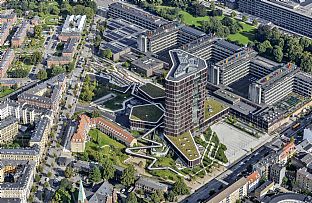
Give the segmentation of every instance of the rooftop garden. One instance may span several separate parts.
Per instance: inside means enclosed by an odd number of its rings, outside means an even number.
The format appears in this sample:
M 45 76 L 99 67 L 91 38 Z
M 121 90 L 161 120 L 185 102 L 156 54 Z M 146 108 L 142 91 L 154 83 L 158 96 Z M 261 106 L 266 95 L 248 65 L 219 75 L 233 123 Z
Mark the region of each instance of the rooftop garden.
M 134 106 L 132 109 L 131 116 L 130 114 L 130 119 L 134 120 L 152 122 L 156 122 L 162 117 L 163 113 L 163 112 L 160 108 L 155 105 L 151 104 L 147 104 L 147 105 Z
M 190 132 L 186 132 L 179 136 L 174 136 L 166 135 L 170 141 L 174 144 L 176 148 L 180 150 L 184 155 L 186 157 L 190 160 L 196 159 L 200 157 L 200 155 L 198 151 L 195 143 L 192 138 L 192 136 Z
M 152 98 L 157 98 L 166 96 L 165 95 L 165 90 L 158 87 L 151 83 L 146 83 L 146 84 L 139 87 L 141 91 L 142 90 L 145 93 Z
M 207 99 L 205 102 L 205 111 L 204 116 L 205 114 L 205 119 L 208 119 L 217 114 L 226 108 L 225 107 L 225 106 L 219 102 L 213 99 Z

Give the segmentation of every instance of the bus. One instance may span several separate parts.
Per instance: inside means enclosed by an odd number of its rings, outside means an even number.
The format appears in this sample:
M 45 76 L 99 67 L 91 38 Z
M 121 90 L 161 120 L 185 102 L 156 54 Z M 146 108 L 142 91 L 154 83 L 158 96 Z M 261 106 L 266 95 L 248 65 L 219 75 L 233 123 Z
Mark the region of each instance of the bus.
M 297 123 L 293 125 L 292 128 L 294 130 L 298 129 L 299 128 L 301 124 L 299 123 Z

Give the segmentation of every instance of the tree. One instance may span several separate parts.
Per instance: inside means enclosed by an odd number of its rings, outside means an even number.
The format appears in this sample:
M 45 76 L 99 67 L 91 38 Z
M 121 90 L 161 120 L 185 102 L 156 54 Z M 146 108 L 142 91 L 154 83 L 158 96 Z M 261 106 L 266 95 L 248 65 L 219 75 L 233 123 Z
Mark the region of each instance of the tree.
M 42 26 L 40 25 L 36 25 L 34 28 L 34 37 L 38 39 L 42 37 Z
M 40 177 L 37 173 L 34 178 L 35 182 L 39 182 L 40 181 Z
M 295 138 L 292 136 L 291 135 L 290 142 L 293 143 L 295 142 Z
M 121 183 L 126 186 L 128 187 L 128 186 L 132 185 L 135 181 L 135 169 L 131 164 L 130 166 L 126 168 L 123 172 L 122 176 L 121 177 Z
M 159 197 L 155 191 L 154 193 L 152 193 L 151 197 L 150 195 L 151 201 L 153 203 L 160 203 L 161 201 Z
M 243 17 L 242 15 L 242 21 L 245 22 L 248 20 L 248 17 L 244 15 Z
M 51 75 L 54 76 L 61 74 L 66 72 L 66 69 L 62 66 L 55 66 L 51 68 L 53 69 L 52 70 Z
M 43 188 L 48 188 L 50 186 L 48 182 L 45 182 L 43 186 L 45 187 Z
M 270 43 L 271 42 L 267 40 L 262 43 L 258 44 L 257 48 L 260 54 L 264 54 L 264 53 L 268 52 L 268 49 L 269 51 L 272 47 Z
M 185 195 L 190 193 L 190 191 L 186 184 L 185 183 L 180 177 L 175 183 L 173 187 L 173 192 L 178 195 Z
M 48 176 L 50 178 L 52 175 L 53 174 L 49 171 L 47 174 L 47 178 Z
M 282 61 L 283 57 L 283 51 L 281 47 L 277 46 L 275 46 L 273 50 L 273 54 L 274 60 L 280 63 Z
M 75 62 L 70 62 L 72 63 L 68 64 L 66 72 L 67 71 L 69 73 L 75 69 Z
M 111 59 L 113 55 L 112 51 L 110 49 L 106 49 L 102 51 L 101 54 L 102 56 L 108 59 Z
M 73 172 L 74 172 L 72 167 L 71 166 L 67 166 L 65 170 L 65 177 L 67 178 L 71 178 L 73 176 Z
M 127 203 L 137 203 L 138 201 L 136 196 L 135 193 L 133 193 L 133 192 L 129 194 L 127 201 Z
M 102 175 L 103 179 L 107 180 L 111 179 L 115 176 L 115 172 L 116 170 L 114 166 L 113 167 L 113 162 L 108 158 L 104 158 L 102 165 L 103 167 L 103 173 Z
M 47 72 L 44 70 L 39 70 L 36 77 L 37 77 L 38 80 L 42 80 L 47 79 Z
M 311 73 L 312 71 L 312 54 L 311 54 L 308 52 L 304 52 L 301 59 L 300 66 L 301 67 L 303 71 Z
M 258 25 L 258 21 L 255 19 L 252 21 L 252 25 L 257 26 Z
M 231 17 L 234 18 L 238 15 L 237 14 L 234 10 L 231 14 Z
M 98 183 L 101 179 L 101 173 L 100 169 L 96 166 L 91 170 L 90 177 L 91 181 L 94 183 Z
M 173 202 L 175 197 L 175 193 L 172 191 L 170 191 L 167 196 L 167 200 L 171 202 Z

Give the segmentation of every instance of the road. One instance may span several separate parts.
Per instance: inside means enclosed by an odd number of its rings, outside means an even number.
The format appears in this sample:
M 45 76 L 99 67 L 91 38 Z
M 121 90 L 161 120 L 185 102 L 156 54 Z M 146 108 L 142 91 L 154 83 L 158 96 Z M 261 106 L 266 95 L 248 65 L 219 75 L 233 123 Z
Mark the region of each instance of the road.
M 204 200 L 207 200 L 211 195 L 208 193 L 212 190 L 216 191 L 217 192 L 224 187 L 226 182 L 230 184 L 241 177 L 244 172 L 246 171 L 249 166 L 254 164 L 267 154 L 270 153 L 270 149 L 264 145 L 258 149 L 251 154 L 245 157 L 241 160 L 239 161 L 235 164 L 231 166 L 224 172 L 203 186 L 197 190 L 192 194 L 182 201 L 180 202 L 185 203 L 193 203 L 200 202 Z

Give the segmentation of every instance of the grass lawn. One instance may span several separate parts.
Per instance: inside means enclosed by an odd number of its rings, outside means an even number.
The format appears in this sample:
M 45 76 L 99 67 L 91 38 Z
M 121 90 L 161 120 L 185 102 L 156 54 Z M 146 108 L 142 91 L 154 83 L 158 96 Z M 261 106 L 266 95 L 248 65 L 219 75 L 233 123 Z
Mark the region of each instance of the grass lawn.
M 130 117 L 131 119 L 136 120 L 152 122 L 156 122 L 160 119 L 164 112 L 156 106 L 152 104 L 148 104 L 146 105 L 142 105 L 133 107 L 132 110 Z
M 117 141 L 111 138 L 107 135 L 96 129 L 91 129 L 89 133 L 89 134 L 92 138 L 92 140 L 96 140 L 98 135 L 98 144 L 96 144 L 96 145 L 100 147 L 108 145 L 109 146 L 115 146 L 113 147 L 121 149 L 125 148 L 125 146 Z M 95 142 L 91 142 L 94 144 L 96 143 Z
M 185 132 L 185 133 L 179 136 L 172 136 L 166 135 L 171 142 L 175 144 L 173 145 L 180 150 L 184 155 L 185 156 L 190 160 L 196 159 L 200 157 L 200 155 L 197 150 L 195 143 L 192 138 L 191 136 L 192 136 L 189 132 Z
M 239 23 L 243 26 L 243 30 L 235 34 L 233 34 L 229 35 L 227 39 L 230 41 L 234 42 L 236 41 L 241 45 L 245 45 L 249 43 L 247 42 L 253 41 L 255 38 L 254 34 L 255 36 L 256 28 L 254 26 L 247 24 L 243 22 L 241 22 Z
M 0 90 L 0 98 L 1 98 L 15 91 L 14 89 L 10 88 L 4 88 Z
M 131 95 L 130 91 L 124 94 L 116 91 L 114 90 L 115 86 L 108 84 L 104 84 L 98 83 L 98 84 L 94 92 L 95 94 L 93 98 L 93 102 L 94 101 L 110 93 L 112 93 L 116 95 L 117 96 L 103 103 L 104 107 L 111 110 L 117 110 L 122 108 L 122 104 L 123 102 L 131 97 Z
M 146 83 L 146 84 L 139 87 L 139 89 L 146 93 L 149 96 L 153 98 L 155 98 L 164 97 L 165 95 L 165 90 L 158 87 L 151 83 Z
M 91 131 L 90 129 L 89 136 L 92 138 L 86 144 L 86 150 L 84 150 L 88 153 L 89 157 L 94 157 L 97 155 L 102 157 L 106 157 L 110 158 L 113 162 L 115 164 L 122 167 L 126 167 L 126 166 L 123 162 L 129 157 L 123 151 L 124 147 L 126 146 L 122 144 L 106 135 L 100 131 L 96 129 L 92 129 Z
M 49 15 L 51 14 L 47 15 L 41 17 L 43 23 L 47 25 L 58 25 L 59 21 L 59 16 L 57 15 Z
M 174 167 L 175 165 L 175 161 L 170 157 L 160 157 L 156 163 L 158 166 L 163 167 L 168 167 L 166 166 L 170 167 Z
M 205 101 L 205 111 L 204 116 L 205 114 L 205 119 L 208 119 L 217 114 L 225 108 L 225 106 L 217 101 L 213 99 L 209 99 Z
M 151 171 L 150 173 L 155 176 L 159 177 L 165 180 L 169 179 L 170 180 L 177 181 L 179 177 L 178 176 L 178 175 L 168 170 L 153 170 L 155 171 Z

